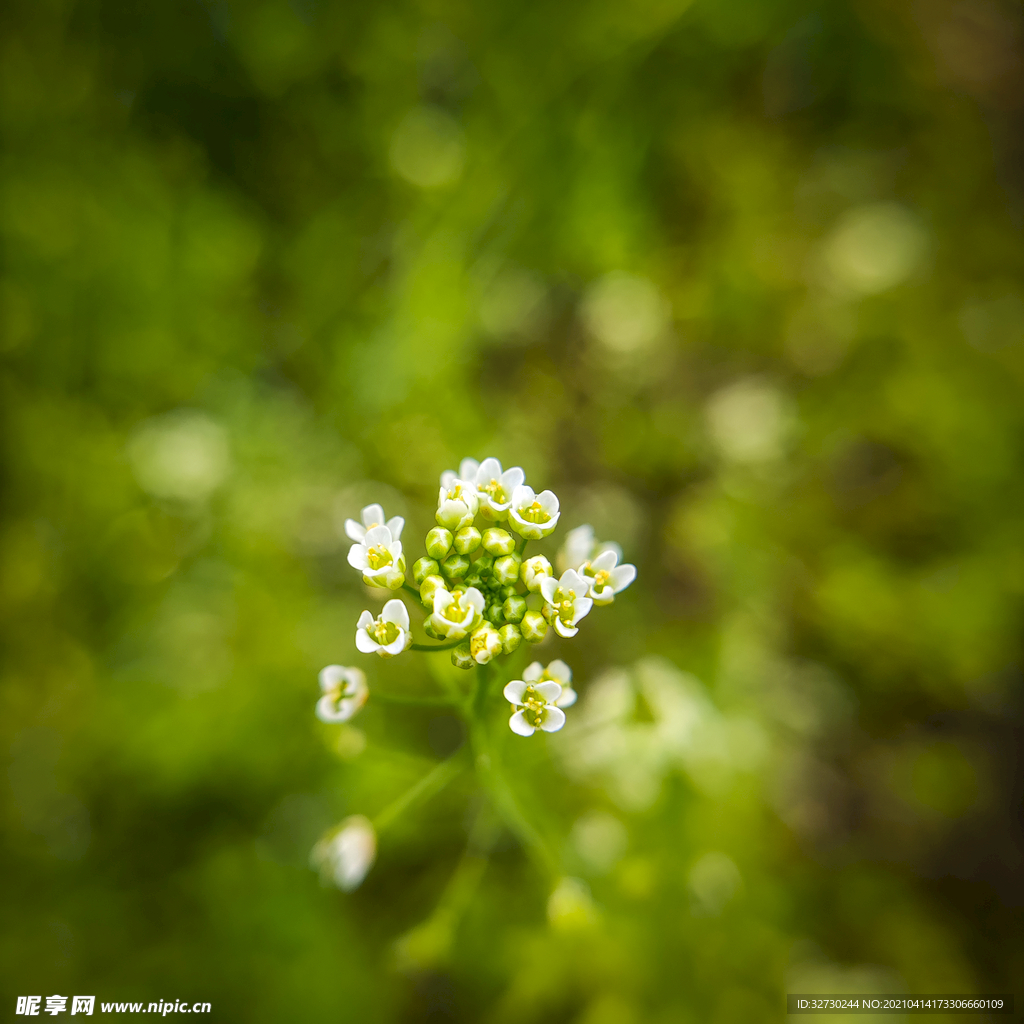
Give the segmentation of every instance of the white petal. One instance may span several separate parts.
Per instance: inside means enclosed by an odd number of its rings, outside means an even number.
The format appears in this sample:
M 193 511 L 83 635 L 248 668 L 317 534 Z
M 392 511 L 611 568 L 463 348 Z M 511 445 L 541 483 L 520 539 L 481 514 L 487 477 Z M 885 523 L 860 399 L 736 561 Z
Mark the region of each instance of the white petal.
M 363 508 L 361 514 L 364 525 L 369 529 L 374 526 L 384 525 L 385 517 L 382 505 L 374 503 Z
M 519 487 L 524 483 L 525 477 L 525 473 L 521 467 L 512 467 L 501 475 L 500 480 L 502 487 L 506 494 L 510 496 Z
M 476 587 L 471 587 L 464 592 L 463 603 L 474 609 L 476 613 L 482 613 L 485 606 L 485 600 L 481 592 Z
M 535 689 L 544 699 L 546 703 L 555 703 L 562 690 L 562 686 L 558 682 L 552 681 L 546 681 L 536 684 Z
M 362 542 L 351 545 L 349 550 L 347 560 L 350 565 L 359 570 L 364 571 L 369 567 L 367 549 Z
M 464 458 L 460 463 L 459 476 L 463 481 L 472 482 L 477 475 L 480 464 L 475 460 L 471 458 Z
M 575 636 L 578 632 L 578 628 L 571 626 L 566 626 L 558 616 L 552 616 L 552 625 L 558 635 L 564 638 L 569 638 Z
M 361 629 L 365 629 L 373 625 L 375 620 L 370 611 L 364 610 L 357 621 L 357 627 Z
M 364 526 L 352 519 L 346 519 L 345 524 L 345 533 L 351 540 L 359 542 L 363 540 L 366 531 Z
M 525 484 L 515 488 L 512 495 L 512 506 L 516 509 L 532 504 L 536 496 L 532 488 Z
M 589 592 L 590 586 L 589 581 L 578 573 L 573 569 L 567 569 L 562 575 L 558 582 L 561 589 L 568 591 L 572 591 L 575 596 L 580 597 L 584 596 Z
M 364 628 L 359 628 L 356 633 L 355 642 L 357 649 L 362 653 L 372 653 L 378 650 L 380 645 L 374 640 L 370 636 Z
M 554 732 L 559 730 L 564 726 L 566 718 L 565 714 L 558 707 L 547 707 L 544 712 L 540 727 L 544 732 Z
M 540 583 L 540 593 L 548 604 L 554 604 L 555 594 L 559 586 L 559 582 L 550 576 L 545 576 Z
M 500 479 L 502 475 L 502 470 L 500 462 L 495 457 L 487 457 L 479 466 L 476 472 L 466 479 L 472 479 L 478 486 L 488 484 L 493 479 Z
M 408 610 L 401 599 L 395 598 L 386 602 L 382 610 L 381 617 L 384 622 L 391 623 L 400 626 L 403 630 L 408 630 L 410 626 L 410 620 Z
M 337 688 L 340 683 L 347 680 L 347 671 L 345 667 L 338 665 L 329 665 L 322 669 L 319 674 L 319 682 L 322 692 L 326 693 Z
M 572 623 L 574 625 L 587 615 L 592 608 L 593 604 L 593 600 L 586 597 L 577 597 L 573 606 L 574 611 Z
M 513 704 L 520 704 L 523 695 L 527 687 L 525 682 L 521 680 L 512 680 L 504 687 L 503 694 L 506 700 Z
M 554 516 L 559 510 L 559 501 L 556 495 L 550 490 L 545 490 L 538 495 L 536 499 L 543 510 L 547 512 L 550 516 Z
M 522 673 L 523 679 L 528 682 L 533 682 L 540 678 L 544 671 L 540 662 L 533 662 Z
M 388 527 L 381 524 L 369 529 L 368 529 L 364 540 L 364 544 L 367 548 L 375 546 L 389 546 L 394 539 Z
M 627 587 L 635 580 L 637 573 L 636 567 L 628 563 L 612 569 L 611 575 L 611 584 L 614 592 L 617 593 Z
M 533 735 L 535 728 L 527 722 L 522 711 L 517 711 L 510 719 L 509 724 L 512 731 L 518 735 L 526 737 Z
M 615 552 L 610 550 L 604 550 L 595 557 L 591 562 L 591 567 L 594 572 L 601 571 L 609 571 L 613 569 L 618 561 Z
M 561 694 L 555 703 L 557 707 L 562 708 L 571 706 L 577 702 L 578 694 L 570 687 L 564 687 Z
M 572 670 L 562 659 L 556 659 L 547 665 L 547 672 L 549 676 L 555 678 L 563 684 L 563 688 L 572 678 Z
M 386 524 L 395 540 L 398 540 L 404 527 L 405 521 L 403 517 L 397 516 L 389 520 Z

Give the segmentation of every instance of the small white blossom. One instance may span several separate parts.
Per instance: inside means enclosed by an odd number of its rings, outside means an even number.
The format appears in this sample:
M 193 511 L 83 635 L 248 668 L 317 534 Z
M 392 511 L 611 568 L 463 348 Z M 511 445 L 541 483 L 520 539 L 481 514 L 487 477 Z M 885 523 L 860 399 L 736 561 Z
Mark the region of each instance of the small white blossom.
M 435 514 L 435 518 L 438 525 L 454 532 L 472 524 L 479 507 L 479 496 L 472 480 L 459 476 L 450 470 L 442 473 L 438 502 L 438 508 Z M 468 464 L 477 465 L 471 460 L 463 460 L 463 468 L 469 468 Z
M 590 595 L 596 605 L 607 605 L 612 603 L 616 594 L 631 584 L 636 577 L 637 571 L 635 566 L 629 563 L 617 565 L 618 557 L 614 550 L 604 550 L 590 562 L 584 563 L 580 570 L 582 577 L 590 583 Z
M 512 731 L 521 736 L 531 736 L 538 728 L 546 732 L 556 732 L 565 724 L 565 714 L 556 704 L 562 689 L 559 683 L 551 680 L 532 683 L 524 680 L 513 680 L 506 685 L 503 692 L 505 697 L 516 709 L 510 719 L 509 724 Z
M 502 641 L 498 630 L 490 622 L 484 622 L 479 628 L 474 631 L 470 639 L 470 653 L 476 664 L 486 664 L 491 661 L 494 656 L 502 652 Z
M 589 589 L 589 582 L 574 570 L 569 569 L 557 580 L 551 577 L 543 579 L 541 583 L 541 593 L 546 603 L 544 614 L 559 635 L 566 638 L 574 636 L 578 631 L 577 623 L 592 610 L 593 601 L 587 596 Z
M 521 572 L 521 579 L 531 593 L 539 593 L 542 579 L 554 576 L 553 569 L 549 560 L 544 555 L 536 555 L 527 559 L 522 563 Z
M 562 660 L 558 659 L 553 661 L 545 668 L 538 662 L 531 663 L 523 672 L 523 680 L 529 683 L 552 681 L 559 683 L 561 687 L 561 692 L 555 702 L 556 706 L 562 708 L 573 705 L 576 701 L 578 695 L 571 685 L 572 672 L 570 667 Z
M 376 854 L 376 834 L 372 824 L 365 816 L 355 815 L 344 820 L 336 830 L 326 836 L 314 848 L 311 855 L 311 862 L 320 869 L 323 875 L 344 891 L 350 891 L 358 887 L 374 862 Z
M 492 457 L 484 460 L 472 474 L 463 477 L 474 484 L 480 503 L 480 514 L 485 518 L 495 522 L 507 520 L 515 490 L 524 483 L 526 473 L 518 466 L 503 472 L 500 462 Z M 459 472 L 472 468 L 472 460 L 464 460 Z
M 320 688 L 323 694 L 316 706 L 316 714 L 322 721 L 330 723 L 345 722 L 352 718 L 366 702 L 368 693 L 365 674 L 359 669 L 330 664 L 319 673 Z
M 565 537 L 562 545 L 556 556 L 556 565 L 560 573 L 570 568 L 580 571 L 581 567 L 604 551 L 614 551 L 618 559 L 622 559 L 622 549 L 616 542 L 597 542 L 593 528 L 586 524 L 569 531 Z
M 364 581 L 368 585 L 397 590 L 404 582 L 405 561 L 401 542 L 394 538 L 388 526 L 376 526 L 366 531 L 362 540 L 352 545 L 348 554 L 348 563 L 362 572 Z
M 535 540 L 548 536 L 554 531 L 560 515 L 558 498 L 552 491 L 546 490 L 537 495 L 528 485 L 521 485 L 514 490 L 508 513 L 508 520 L 510 527 L 526 539 Z
M 451 640 L 459 640 L 479 625 L 485 605 L 485 600 L 481 592 L 474 586 L 464 590 L 457 589 L 451 592 L 441 589 L 435 591 L 433 597 L 433 611 L 430 621 L 437 633 Z
M 395 656 L 406 650 L 412 642 L 408 609 L 400 599 L 391 599 L 385 603 L 379 617 L 375 619 L 367 609 L 363 611 L 358 621 L 355 641 L 357 649 L 362 653 L 375 653 L 384 658 Z
M 362 524 L 348 518 L 345 522 L 345 533 L 352 541 L 362 541 L 368 531 L 376 527 L 385 526 L 389 529 L 394 540 L 399 540 L 404 524 L 404 518 L 399 516 L 386 520 L 382 506 L 378 504 L 372 504 L 363 508 L 361 512 Z

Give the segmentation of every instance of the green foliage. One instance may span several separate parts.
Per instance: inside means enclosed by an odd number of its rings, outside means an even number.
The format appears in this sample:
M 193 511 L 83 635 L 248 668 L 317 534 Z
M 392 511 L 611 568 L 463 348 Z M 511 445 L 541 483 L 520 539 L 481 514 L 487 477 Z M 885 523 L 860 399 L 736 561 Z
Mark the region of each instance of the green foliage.
M 0 413 L 3 419 L 0 746 L 6 758 L 0 987 L 5 994 L 94 993 L 101 999 L 205 999 L 223 1020 L 688 1022 L 779 1020 L 786 990 L 1008 991 L 1022 960 L 1019 801 L 1024 386 L 1018 10 L 1008 5 L 639 0 L 635 3 L 365 5 L 297 0 L 140 5 L 111 0 L 16 2 L 0 14 L 3 268 L 0 290 Z M 507 772 L 480 802 L 465 773 L 382 831 L 376 866 L 352 894 L 321 887 L 309 850 L 346 815 L 379 815 L 465 742 L 461 724 L 442 709 L 387 700 L 456 690 L 469 678 L 444 656 L 365 663 L 372 695 L 356 720 L 331 727 L 313 717 L 320 668 L 355 663 L 354 621 L 372 598 L 347 563 L 343 520 L 378 500 L 418 538 L 432 526 L 439 472 L 491 454 L 559 493 L 565 529 L 589 522 L 640 568 L 637 583 L 569 642 L 504 593 L 502 640 L 515 668 L 565 657 L 580 695 L 563 733 L 519 739 L 496 712 L 486 734 Z M 480 551 L 438 529 L 430 555 L 450 577 Z M 499 580 L 520 573 L 506 539 L 489 529 L 481 540 Z M 516 835 L 498 804 L 523 810 Z

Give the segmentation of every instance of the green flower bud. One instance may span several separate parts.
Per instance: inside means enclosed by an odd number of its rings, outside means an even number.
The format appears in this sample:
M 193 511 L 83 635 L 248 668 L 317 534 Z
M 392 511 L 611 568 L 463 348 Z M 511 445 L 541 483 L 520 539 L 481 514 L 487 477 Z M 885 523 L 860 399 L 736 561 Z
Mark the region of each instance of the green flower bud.
M 467 670 L 474 668 L 476 663 L 474 660 L 470 650 L 470 643 L 466 642 L 453 649 L 451 656 L 452 663 L 455 667 Z
M 432 611 L 434 602 L 434 593 L 438 590 L 448 590 L 446 582 L 442 577 L 435 575 L 431 575 L 426 577 L 420 586 L 421 603 L 428 609 Z
M 458 579 L 466 575 L 469 569 L 470 562 L 468 558 L 456 552 L 452 552 L 441 564 L 441 571 L 443 575 L 450 579 Z
M 428 576 L 439 574 L 439 565 L 437 561 L 426 557 L 422 557 L 413 564 L 413 579 L 417 586 L 421 585 Z
M 515 539 L 508 531 L 498 528 L 490 528 L 485 531 L 482 538 L 483 547 L 490 553 L 496 556 L 511 554 L 515 548 Z
M 511 584 L 500 588 L 499 593 L 503 599 L 514 596 L 519 596 L 519 593 L 516 584 Z
M 467 587 L 475 587 L 479 589 L 483 588 L 485 584 L 485 580 L 474 568 L 475 563 L 471 563 L 470 568 L 465 577 L 462 578 L 462 583 Z
M 472 526 L 468 526 L 461 529 L 455 534 L 454 543 L 455 550 L 461 554 L 468 554 L 476 550 L 481 545 L 481 535 L 479 530 Z
M 507 623 L 500 628 L 498 632 L 501 640 L 504 653 L 510 654 L 516 650 L 521 644 L 523 637 L 522 633 L 519 627 L 512 623 Z
M 531 643 L 538 643 L 543 640 L 549 629 L 548 623 L 540 612 L 534 611 L 527 611 L 520 624 L 520 629 L 524 640 Z
M 521 560 L 517 554 L 507 554 L 496 559 L 492 570 L 494 579 L 501 585 L 511 585 L 519 579 Z
M 522 596 L 516 595 L 508 596 L 502 606 L 504 617 L 509 623 L 518 623 L 522 621 L 526 613 L 527 609 L 526 600 Z
M 492 603 L 486 609 L 484 617 L 490 622 L 496 626 L 500 625 L 505 621 L 501 603 Z
M 426 537 L 425 546 L 429 556 L 437 560 L 444 559 L 453 546 L 453 536 L 450 531 L 442 527 L 435 527 L 430 530 Z

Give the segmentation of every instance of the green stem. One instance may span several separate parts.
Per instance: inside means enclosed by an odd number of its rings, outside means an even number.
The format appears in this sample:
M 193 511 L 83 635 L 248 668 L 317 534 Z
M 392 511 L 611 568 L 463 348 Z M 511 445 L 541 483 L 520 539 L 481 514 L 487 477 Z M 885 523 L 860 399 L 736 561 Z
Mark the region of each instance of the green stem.
M 492 744 L 485 715 L 488 675 L 487 666 L 479 666 L 475 690 L 471 702 L 470 740 L 475 758 L 477 773 L 486 789 L 496 810 L 541 871 L 553 878 L 559 875 L 558 863 L 540 833 L 524 815 L 518 800 L 501 767 L 497 753 Z
M 465 758 L 461 749 L 445 760 L 441 762 L 403 794 L 377 814 L 373 820 L 373 824 L 378 834 L 387 828 L 415 803 L 433 796 L 458 775 L 464 766 Z
M 403 583 L 403 589 L 414 595 L 418 599 L 416 600 L 421 600 L 421 595 L 419 589 L 407 583 Z
M 450 650 L 458 646 L 463 642 L 465 638 L 464 638 L 444 644 L 436 645 L 429 645 L 413 643 L 409 649 L 415 651 L 421 651 L 425 652 Z
M 516 546 L 516 550 L 521 556 L 525 556 L 525 551 L 529 540 L 525 537 L 521 537 Z

